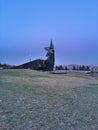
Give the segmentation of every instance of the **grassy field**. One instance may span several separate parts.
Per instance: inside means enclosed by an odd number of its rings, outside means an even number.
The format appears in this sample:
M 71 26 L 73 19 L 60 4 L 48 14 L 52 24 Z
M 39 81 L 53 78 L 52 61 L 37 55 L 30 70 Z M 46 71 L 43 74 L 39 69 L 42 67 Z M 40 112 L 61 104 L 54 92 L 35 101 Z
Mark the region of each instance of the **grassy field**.
M 98 130 L 98 80 L 88 76 L 79 75 L 71 74 L 62 75 L 50 74 L 41 72 L 37 72 L 32 70 L 0 70 L 0 130 Z

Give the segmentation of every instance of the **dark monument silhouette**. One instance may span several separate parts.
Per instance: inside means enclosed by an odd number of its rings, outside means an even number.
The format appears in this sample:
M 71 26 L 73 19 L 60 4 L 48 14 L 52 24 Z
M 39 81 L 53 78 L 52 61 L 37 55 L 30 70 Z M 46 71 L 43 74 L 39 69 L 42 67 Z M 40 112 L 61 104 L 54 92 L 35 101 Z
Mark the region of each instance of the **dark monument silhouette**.
M 55 57 L 55 56 L 54 52 L 55 54 L 54 50 L 54 46 L 52 42 L 52 41 L 51 39 L 50 46 L 49 47 L 45 47 L 46 52 L 47 51 L 46 55 L 47 59 L 46 60 L 38 59 L 37 59 L 33 61 L 28 62 L 24 64 L 14 67 L 16 69 L 28 69 L 39 70 L 48 71 L 52 71 L 54 67 Z
M 46 70 L 53 70 L 55 58 L 54 55 L 54 46 L 52 42 L 52 41 L 51 39 L 50 46 L 49 47 L 45 47 L 45 49 L 47 52 L 46 57 L 48 58 L 45 60 Z

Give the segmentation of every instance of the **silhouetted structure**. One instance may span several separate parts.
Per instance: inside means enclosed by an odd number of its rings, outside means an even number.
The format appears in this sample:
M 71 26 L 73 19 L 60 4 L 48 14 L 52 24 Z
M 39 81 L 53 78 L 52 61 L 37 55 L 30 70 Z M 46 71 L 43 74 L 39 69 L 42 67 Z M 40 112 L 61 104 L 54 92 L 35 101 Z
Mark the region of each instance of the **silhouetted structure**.
M 31 61 L 18 66 L 14 67 L 16 69 L 27 69 L 40 70 L 44 70 L 44 60 L 40 59 L 36 59 L 38 60 Z
M 50 46 L 49 47 L 45 47 L 45 49 L 47 52 L 46 57 L 48 58 L 45 60 L 39 59 L 32 61 L 26 63 L 15 67 L 13 68 L 17 69 L 26 69 L 30 68 L 28 69 L 39 70 L 48 71 L 52 71 L 54 67 L 55 58 L 53 57 L 55 57 L 54 54 L 54 47 L 51 39 Z
M 55 57 L 54 54 L 54 46 L 52 42 L 52 41 L 51 39 L 50 46 L 49 47 L 45 47 L 45 49 L 47 52 L 46 57 L 48 58 L 45 60 L 46 70 L 53 70 L 54 66 Z

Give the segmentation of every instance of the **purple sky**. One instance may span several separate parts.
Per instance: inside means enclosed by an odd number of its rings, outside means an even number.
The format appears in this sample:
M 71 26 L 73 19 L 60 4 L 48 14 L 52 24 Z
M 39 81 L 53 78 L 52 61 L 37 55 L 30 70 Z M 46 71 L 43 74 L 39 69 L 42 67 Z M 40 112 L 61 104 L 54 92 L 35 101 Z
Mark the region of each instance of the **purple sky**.
M 45 59 L 45 55 L 46 53 L 44 49 L 44 47 L 49 46 L 51 38 L 53 41 L 55 48 L 55 63 L 56 65 L 63 64 L 63 65 L 68 64 L 79 64 L 94 65 L 98 65 L 98 1 L 96 0 L 0 0 L 0 63 L 9 63 L 7 64 L 17 65 L 26 62 L 30 61 L 30 57 L 33 60 L 37 58 Z

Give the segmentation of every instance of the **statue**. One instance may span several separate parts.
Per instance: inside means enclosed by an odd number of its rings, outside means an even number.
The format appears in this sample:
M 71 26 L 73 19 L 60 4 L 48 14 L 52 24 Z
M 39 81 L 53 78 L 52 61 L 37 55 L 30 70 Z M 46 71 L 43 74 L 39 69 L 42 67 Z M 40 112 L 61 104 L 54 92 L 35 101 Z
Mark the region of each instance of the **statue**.
M 45 49 L 47 52 L 46 56 L 47 58 L 45 61 L 46 66 L 46 70 L 52 71 L 54 67 L 54 60 L 55 62 L 54 55 L 54 46 L 52 42 L 52 41 L 51 39 L 50 46 L 49 47 L 45 47 Z

